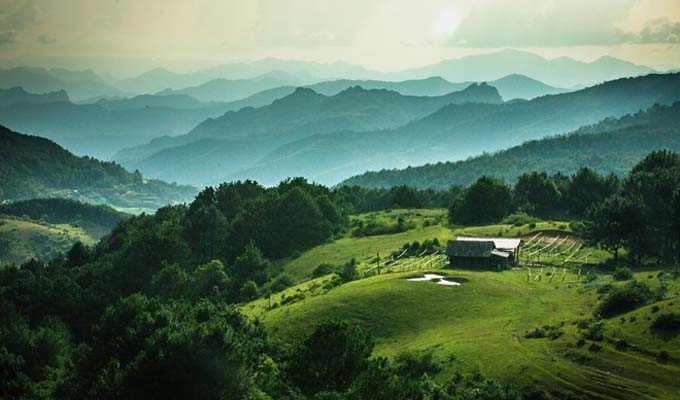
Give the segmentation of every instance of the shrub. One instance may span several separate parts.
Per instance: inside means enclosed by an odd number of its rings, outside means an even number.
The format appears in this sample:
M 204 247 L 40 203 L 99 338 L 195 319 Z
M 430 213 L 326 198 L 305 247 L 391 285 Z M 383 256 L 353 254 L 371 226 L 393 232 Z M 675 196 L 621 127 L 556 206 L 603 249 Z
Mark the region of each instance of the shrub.
M 501 222 L 503 224 L 518 226 L 526 225 L 527 224 L 534 223 L 539 221 L 539 219 L 528 214 L 522 211 L 518 211 L 505 217 Z
M 648 286 L 643 282 L 633 281 L 623 286 L 612 289 L 598 307 L 599 314 L 607 317 L 631 310 L 645 304 L 652 299 L 654 295 Z
M 658 357 L 659 362 L 664 363 L 664 364 L 668 362 L 670 358 L 670 357 L 669 353 L 665 350 L 661 350 L 658 354 L 657 359 Z
M 596 343 L 592 343 L 588 348 L 589 351 L 594 352 L 599 352 L 602 348 L 603 347 Z
M 240 290 L 240 296 L 243 301 L 251 301 L 259 296 L 259 290 L 257 284 L 251 280 L 247 280 L 243 285 Z
M 629 344 L 626 339 L 622 338 L 617 340 L 616 339 L 615 346 L 616 350 L 623 351 L 624 351 L 629 348 Z
M 319 265 L 313 270 L 312 275 L 315 279 L 316 278 L 335 272 L 336 267 L 330 264 L 324 263 Z
M 595 341 L 599 341 L 603 340 L 604 336 L 604 321 L 599 320 L 589 324 L 584 330 L 583 334 L 584 338 Z
M 559 338 L 563 333 L 560 326 L 545 325 L 539 328 L 537 327 L 529 331 L 525 334 L 525 338 L 542 338 L 546 337 L 552 340 Z
M 280 274 L 270 282 L 269 289 L 274 293 L 279 292 L 289 287 L 293 286 L 295 282 L 291 276 L 285 273 Z
M 630 268 L 624 267 L 617 267 L 613 274 L 613 278 L 618 281 L 625 281 L 629 280 L 633 278 L 633 274 Z
M 654 321 L 651 326 L 653 330 L 673 332 L 680 331 L 680 313 L 668 313 L 664 314 L 660 314 Z
M 357 263 L 356 259 L 352 258 L 352 259 L 343 265 L 339 273 L 340 278 L 344 282 L 349 282 L 358 279 L 359 275 L 357 267 Z
M 605 294 L 610 292 L 614 287 L 612 284 L 608 283 L 606 284 L 604 284 L 597 288 L 597 293 L 600 294 Z
M 397 370 L 400 374 L 417 378 L 425 374 L 432 376 L 435 375 L 443 369 L 442 363 L 434 357 L 434 353 L 431 351 L 422 351 L 420 352 L 406 352 L 398 354 L 394 359 Z
M 654 313 L 655 313 L 659 311 L 660 309 L 658 305 L 654 305 L 651 310 L 653 314 Z

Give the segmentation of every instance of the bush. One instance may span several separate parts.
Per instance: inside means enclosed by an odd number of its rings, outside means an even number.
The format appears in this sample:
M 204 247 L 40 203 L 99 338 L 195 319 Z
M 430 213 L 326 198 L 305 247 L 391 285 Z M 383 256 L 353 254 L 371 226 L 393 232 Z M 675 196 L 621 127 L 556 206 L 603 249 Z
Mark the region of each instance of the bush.
M 295 283 L 292 277 L 286 273 L 282 273 L 272 280 L 269 285 L 269 288 L 274 294 L 294 285 Z
M 613 274 L 613 278 L 617 281 L 625 281 L 629 280 L 633 278 L 633 274 L 630 268 L 624 267 L 617 267 Z
M 620 339 L 618 339 L 615 343 L 615 349 L 620 351 L 624 351 L 629 348 L 629 344 L 626 339 L 622 338 Z
M 259 295 L 259 290 L 257 284 L 251 280 L 247 280 L 243 285 L 240 290 L 240 294 L 241 300 L 246 301 L 250 301 L 256 299 Z
M 545 325 L 542 327 L 537 327 L 529 331 L 525 334 L 525 338 L 544 338 L 546 337 L 552 340 L 559 338 L 563 333 L 560 327 L 556 326 Z
M 664 363 L 664 364 L 668 362 L 670 358 L 670 357 L 669 353 L 665 350 L 661 350 L 658 354 L 657 359 L 658 357 L 659 362 Z
M 665 314 L 660 314 L 654 321 L 651 326 L 653 330 L 662 331 L 675 332 L 680 331 L 680 313 L 667 313 Z
M 349 282 L 358 279 L 359 275 L 357 267 L 357 263 L 356 259 L 352 258 L 352 259 L 343 265 L 339 273 L 340 278 L 344 282 Z
M 601 303 L 598 308 L 598 313 L 604 316 L 608 317 L 634 309 L 645 304 L 655 297 L 648 286 L 643 282 L 633 281 L 623 286 L 612 289 L 606 297 Z
M 442 363 L 434 357 L 434 353 L 431 351 L 424 351 L 420 352 L 406 352 L 398 354 L 394 359 L 397 370 L 400 374 L 416 378 L 420 377 L 425 374 L 432 376 L 435 375 L 443 369 Z
M 583 337 L 590 340 L 595 341 L 599 341 L 603 340 L 604 336 L 604 321 L 600 320 L 593 322 L 589 324 L 584 328 Z
M 315 279 L 316 278 L 335 272 L 336 268 L 332 265 L 330 264 L 324 263 L 319 265 L 313 270 L 312 275 Z
M 503 224 L 518 226 L 534 223 L 535 228 L 535 223 L 539 221 L 539 219 L 530 215 L 525 212 L 520 211 L 509 215 L 504 218 L 501 222 Z

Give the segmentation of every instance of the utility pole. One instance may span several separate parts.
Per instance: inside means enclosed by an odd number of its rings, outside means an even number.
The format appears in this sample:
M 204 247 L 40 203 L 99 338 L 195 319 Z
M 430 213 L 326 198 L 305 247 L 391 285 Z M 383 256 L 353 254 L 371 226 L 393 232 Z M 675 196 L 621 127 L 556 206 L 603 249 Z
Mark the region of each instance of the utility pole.
M 376 255 L 377 269 L 378 275 L 380 275 L 380 258 L 379 251 Z

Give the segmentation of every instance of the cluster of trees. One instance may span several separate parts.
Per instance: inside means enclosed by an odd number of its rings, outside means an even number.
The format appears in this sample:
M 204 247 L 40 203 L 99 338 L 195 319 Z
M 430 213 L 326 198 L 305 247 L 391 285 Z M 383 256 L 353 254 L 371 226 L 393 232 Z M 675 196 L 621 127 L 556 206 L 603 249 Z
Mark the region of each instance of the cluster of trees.
M 335 189 L 334 193 L 342 198 L 344 203 L 348 205 L 349 210 L 353 213 L 359 213 L 397 208 L 447 208 L 458 195 L 462 192 L 462 188 L 458 186 L 452 186 L 445 190 L 437 191 L 430 189 L 417 189 L 404 185 L 388 188 L 367 188 L 359 186 L 341 186 Z
M 626 177 L 617 192 L 598 202 L 588 210 L 586 219 L 580 230 L 586 239 L 610 251 L 617 260 L 620 249 L 627 249 L 630 260 L 638 266 L 646 257 L 653 257 L 659 262 L 669 263 L 675 260 L 680 261 L 680 154 L 668 151 L 658 151 L 650 154 L 635 166 Z
M 543 218 L 555 217 L 560 218 L 582 218 L 591 206 L 619 191 L 621 186 L 620 180 L 614 175 L 603 176 L 584 166 L 571 176 L 559 173 L 552 175 L 536 171 L 520 175 L 514 186 L 510 186 L 503 180 L 489 176 L 482 176 L 474 183 L 459 194 L 449 207 L 449 221 L 453 224 L 471 225 L 498 222 L 510 214 L 520 212 Z
M 613 175 L 602 176 L 585 167 L 570 176 L 559 174 L 549 175 L 544 172 L 532 172 L 521 175 L 513 187 L 495 177 L 483 176 L 456 197 L 449 209 L 449 221 L 453 224 L 478 224 L 499 222 L 510 214 L 519 212 L 543 218 L 582 219 L 582 223 L 572 225 L 588 241 L 610 251 L 617 260 L 620 249 L 626 249 L 633 263 L 638 265 L 650 256 L 660 262 L 670 263 L 680 259 L 680 154 L 665 150 L 652 152 L 634 166 L 624 178 L 620 179 Z

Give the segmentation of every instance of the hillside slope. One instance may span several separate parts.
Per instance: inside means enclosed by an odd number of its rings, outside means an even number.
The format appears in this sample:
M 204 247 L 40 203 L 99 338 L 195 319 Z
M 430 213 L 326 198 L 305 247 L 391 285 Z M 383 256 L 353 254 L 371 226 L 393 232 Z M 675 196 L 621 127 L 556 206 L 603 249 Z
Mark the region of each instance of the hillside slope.
M 495 88 L 487 85 L 472 85 L 464 90 L 437 97 L 415 96 L 404 96 L 396 92 L 384 90 L 368 90 L 358 87 L 352 87 L 334 96 L 325 96 L 306 88 L 298 88 L 292 94 L 261 108 L 247 108 L 234 112 L 228 112 L 218 118 L 206 120 L 186 135 L 154 141 L 146 145 L 120 152 L 114 159 L 131 169 L 139 169 L 149 176 L 182 182 L 212 183 L 229 176 L 245 166 L 251 165 L 281 145 L 317 134 L 349 130 L 360 131 L 380 130 L 397 127 L 432 113 L 444 105 L 469 102 L 498 103 L 503 102 Z
M 680 152 L 680 101 L 670 106 L 655 106 L 644 112 L 640 112 L 617 119 L 607 119 L 592 126 L 585 127 L 569 134 L 532 141 L 494 154 L 486 154 L 463 161 L 438 163 L 398 170 L 384 170 L 365 173 L 342 181 L 343 185 L 358 185 L 368 187 L 388 187 L 405 184 L 413 187 L 441 189 L 454 185 L 470 185 L 479 175 L 493 175 L 511 182 L 523 173 L 538 170 L 552 173 L 561 172 L 569 174 L 583 166 L 587 166 L 601 173 L 625 174 L 633 165 L 651 151 L 664 148 Z
M 96 206 L 71 200 L 54 198 L 55 199 L 34 199 L 0 204 L 0 268 L 7 263 L 14 263 L 19 264 L 30 258 L 35 258 L 46 261 L 66 252 L 75 242 L 79 241 L 88 245 L 92 245 L 98 240 L 112 230 L 116 224 L 128 216 L 107 206 L 100 205 Z
M 317 135 L 288 144 L 265 156 L 255 168 L 243 170 L 231 178 L 249 177 L 264 182 L 274 182 L 288 176 L 301 175 L 325 184 L 335 184 L 350 176 L 373 170 L 388 168 L 401 168 L 435 162 L 460 160 L 486 152 L 492 152 L 518 145 L 525 141 L 568 132 L 608 117 L 617 117 L 659 104 L 670 104 L 680 99 L 680 74 L 659 74 L 617 80 L 574 92 L 537 98 L 531 101 L 506 103 L 501 105 L 449 105 L 422 119 L 393 130 L 369 132 L 337 132 L 331 135 Z
M 118 207 L 145 208 L 157 208 L 169 203 L 188 201 L 195 193 L 195 189 L 188 186 L 180 186 L 153 180 L 145 181 L 140 173 L 130 173 L 115 163 L 102 162 L 89 157 L 77 157 L 48 139 L 16 133 L 0 125 L 0 200 L 16 200 L 40 197 L 64 197 L 91 203 L 113 205 Z

